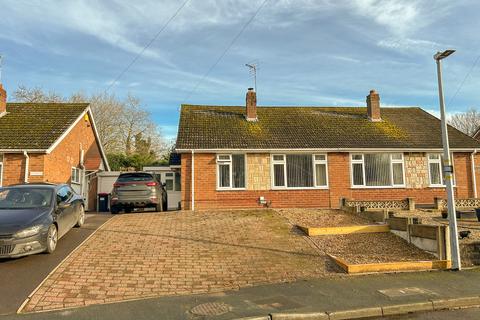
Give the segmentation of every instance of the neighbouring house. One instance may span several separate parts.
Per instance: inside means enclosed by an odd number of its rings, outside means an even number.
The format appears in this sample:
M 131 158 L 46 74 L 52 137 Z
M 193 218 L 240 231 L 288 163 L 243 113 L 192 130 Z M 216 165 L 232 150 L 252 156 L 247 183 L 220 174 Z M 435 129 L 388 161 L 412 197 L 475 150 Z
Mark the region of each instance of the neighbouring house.
M 398 200 L 410 197 L 420 204 L 434 204 L 434 197 L 446 197 L 442 171 L 442 145 L 440 120 L 420 108 L 381 108 L 379 94 L 372 89 L 366 100 L 367 107 L 257 107 L 254 89 L 248 89 L 245 106 L 222 106 L 182 105 L 176 147 L 176 151 L 181 154 L 182 209 L 239 208 L 259 207 L 266 205 L 274 207 L 314 207 L 337 208 L 342 198 L 357 200 Z M 450 147 L 453 154 L 455 193 L 458 198 L 477 197 L 479 174 L 475 164 L 480 162 L 477 151 L 480 147 L 480 142 L 449 126 Z
M 88 209 L 94 210 L 96 206 L 97 184 L 96 173 L 104 170 L 109 171 L 109 166 L 97 132 L 90 107 L 85 103 L 6 103 L 6 92 L 0 83 L 0 186 L 7 186 L 12 184 L 42 182 L 59 183 L 69 183 L 77 192 L 85 197 Z

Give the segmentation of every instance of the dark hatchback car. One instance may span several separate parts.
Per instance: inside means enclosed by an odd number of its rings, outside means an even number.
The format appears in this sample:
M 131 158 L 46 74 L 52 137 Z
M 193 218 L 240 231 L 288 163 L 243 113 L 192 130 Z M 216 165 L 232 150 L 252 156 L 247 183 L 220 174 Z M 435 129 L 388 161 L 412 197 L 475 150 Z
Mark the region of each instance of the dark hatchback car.
M 82 197 L 75 193 L 69 185 L 37 184 L 23 184 L 0 188 L 0 258 L 13 258 L 43 252 L 51 253 L 56 249 L 57 241 L 74 226 L 83 226 L 85 219 L 84 203 Z
M 119 212 L 123 209 L 128 214 L 136 208 L 155 208 L 156 211 L 166 211 L 168 207 L 167 200 L 167 193 L 162 183 L 153 174 L 145 172 L 130 172 L 120 174 L 116 181 L 112 192 L 110 204 L 110 210 L 113 215 Z

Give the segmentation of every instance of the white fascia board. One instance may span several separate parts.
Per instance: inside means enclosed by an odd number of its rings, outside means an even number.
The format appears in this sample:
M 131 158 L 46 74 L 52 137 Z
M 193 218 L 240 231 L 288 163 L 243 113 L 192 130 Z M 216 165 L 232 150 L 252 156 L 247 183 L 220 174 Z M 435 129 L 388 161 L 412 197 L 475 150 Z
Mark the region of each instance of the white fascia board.
M 110 167 L 101 141 L 98 133 L 92 111 L 91 110 L 90 106 L 88 106 L 87 110 L 92 127 L 99 150 L 106 170 L 104 171 L 110 171 Z
M 306 152 L 441 152 L 444 150 L 441 148 L 303 148 L 305 149 L 300 148 L 296 149 L 174 149 L 178 153 L 190 153 L 194 151 L 198 153 L 222 153 L 237 152 L 260 153 L 274 153 L 281 152 L 285 153 Z M 476 148 L 449 148 L 453 152 L 473 152 Z
M 31 153 L 47 153 L 47 150 L 45 149 L 0 149 L 0 153 L 22 153 L 26 152 Z

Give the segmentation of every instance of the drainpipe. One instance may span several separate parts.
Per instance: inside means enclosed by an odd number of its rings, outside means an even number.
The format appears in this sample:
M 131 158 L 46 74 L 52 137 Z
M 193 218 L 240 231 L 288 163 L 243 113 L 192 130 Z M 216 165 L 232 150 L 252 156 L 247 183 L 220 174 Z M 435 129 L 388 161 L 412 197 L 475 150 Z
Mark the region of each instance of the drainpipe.
M 477 149 L 474 149 L 474 151 L 471 155 L 471 162 L 472 178 L 473 190 L 474 198 L 477 198 L 477 190 L 476 181 L 475 164 L 475 154 L 477 153 Z
M 27 183 L 28 183 L 29 171 L 29 157 L 27 151 L 24 151 L 23 154 L 25 158 L 25 169 L 24 182 Z
M 194 197 L 195 193 L 194 178 L 194 172 L 195 174 L 194 167 L 194 151 L 193 149 L 191 153 L 192 157 L 191 162 L 192 160 L 191 169 L 192 173 L 191 174 L 191 210 L 194 211 L 194 203 L 195 205 Z

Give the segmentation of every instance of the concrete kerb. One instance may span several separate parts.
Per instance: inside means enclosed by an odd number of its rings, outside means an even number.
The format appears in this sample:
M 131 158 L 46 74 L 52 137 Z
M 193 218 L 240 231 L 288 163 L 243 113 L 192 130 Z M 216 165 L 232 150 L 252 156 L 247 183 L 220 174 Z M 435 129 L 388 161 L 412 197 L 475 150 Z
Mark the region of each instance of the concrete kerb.
M 418 302 L 406 304 L 390 305 L 377 307 L 346 310 L 327 312 L 295 313 L 273 313 L 267 316 L 240 318 L 234 320 L 322 320 L 343 320 L 385 316 L 406 314 L 416 312 L 423 312 L 452 309 L 475 307 L 480 306 L 480 296 L 474 296 L 472 297 L 466 297 L 447 299 L 433 299 L 422 302 Z

